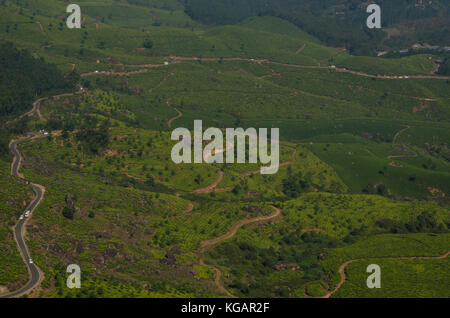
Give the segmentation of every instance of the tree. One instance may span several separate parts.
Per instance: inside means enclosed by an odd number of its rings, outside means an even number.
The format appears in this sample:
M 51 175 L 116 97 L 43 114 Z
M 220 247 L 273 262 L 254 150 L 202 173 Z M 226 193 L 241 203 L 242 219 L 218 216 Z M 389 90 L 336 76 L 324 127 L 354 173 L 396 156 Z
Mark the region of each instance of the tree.
M 282 184 L 283 188 L 283 193 L 290 198 L 294 198 L 298 197 L 301 193 L 306 192 L 308 189 L 308 184 L 304 179 L 301 173 L 302 172 L 300 172 L 296 174 L 292 174 L 286 179 L 284 179 Z
M 147 49 L 151 49 L 153 47 L 153 43 L 152 40 L 148 39 L 146 39 L 143 43 L 143 47 Z
M 75 209 L 72 207 L 65 206 L 63 209 L 62 214 L 62 215 L 68 219 L 72 220 L 74 219 Z

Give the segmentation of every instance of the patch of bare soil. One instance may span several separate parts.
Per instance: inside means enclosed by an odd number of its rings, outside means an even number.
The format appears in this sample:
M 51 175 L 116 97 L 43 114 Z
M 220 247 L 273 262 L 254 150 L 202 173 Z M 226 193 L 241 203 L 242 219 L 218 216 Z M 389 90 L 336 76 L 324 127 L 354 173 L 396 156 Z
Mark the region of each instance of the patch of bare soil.
M 187 207 L 186 208 L 185 213 L 189 213 L 192 212 L 193 208 L 194 210 L 194 205 L 190 202 L 189 202 Z
M 0 285 L 0 295 L 3 294 L 9 293 L 9 291 L 7 287 L 2 285 Z
M 292 158 L 291 161 L 286 162 L 279 164 L 279 167 L 281 167 L 294 164 L 296 161 L 296 157 L 297 149 L 295 149 L 292 154 Z M 251 171 L 242 173 L 241 176 L 241 177 L 245 177 L 256 174 L 260 173 L 260 168 L 259 170 Z
M 306 43 L 302 45 L 296 52 L 296 54 L 297 54 L 301 53 L 306 46 Z
M 213 183 L 206 187 L 195 190 L 191 193 L 200 194 L 212 193 L 217 186 L 222 180 L 224 175 L 224 172 L 220 170 L 219 169 L 218 175 L 216 179 Z
M 437 188 L 428 187 L 427 190 L 434 196 L 438 196 L 444 198 L 446 197 L 446 195 L 441 189 Z

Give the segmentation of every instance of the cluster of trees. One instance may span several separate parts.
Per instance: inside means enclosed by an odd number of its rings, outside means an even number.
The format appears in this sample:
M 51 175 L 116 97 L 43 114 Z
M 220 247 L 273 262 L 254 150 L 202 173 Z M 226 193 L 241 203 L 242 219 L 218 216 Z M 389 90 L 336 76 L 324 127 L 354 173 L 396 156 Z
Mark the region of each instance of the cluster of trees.
M 9 153 L 9 151 L 8 147 L 10 139 L 9 136 L 10 136 L 8 132 L 4 129 L 0 128 L 0 158 L 6 157 Z
M 101 154 L 102 150 L 108 147 L 110 138 L 109 137 L 109 128 L 107 124 L 103 124 L 101 128 L 92 128 L 86 129 L 81 131 L 76 134 L 76 139 L 82 144 L 82 149 L 85 153 L 93 155 L 97 155 Z
M 232 269 L 231 273 L 233 278 L 229 287 L 234 288 L 244 295 L 250 297 L 266 297 L 268 296 L 285 297 L 289 296 L 289 289 L 294 286 L 298 286 L 300 282 L 296 278 L 291 282 L 288 278 L 281 286 L 278 281 L 274 282 L 266 278 L 278 270 L 282 270 L 283 264 L 287 264 L 288 267 L 303 271 L 302 280 L 313 281 L 321 278 L 324 274 L 323 268 L 320 266 L 318 256 L 322 254 L 328 248 L 337 246 L 337 241 L 322 234 L 313 232 L 309 233 L 302 233 L 299 230 L 295 232 L 281 228 L 279 231 L 280 240 L 278 240 L 279 248 L 262 248 L 245 241 L 237 242 L 230 242 L 219 245 L 209 253 L 209 257 L 223 260 L 221 264 Z
M 149 39 L 146 39 L 143 43 L 143 47 L 147 49 L 151 49 L 153 46 L 153 41 Z
M 374 185 L 370 184 L 369 184 L 365 187 L 367 188 L 362 189 L 362 193 L 369 194 L 375 194 L 379 195 L 384 196 L 389 194 L 387 187 L 383 184 Z M 380 173 L 381 171 L 384 175 L 384 172 L 380 170 Z
M 12 135 L 19 135 L 29 131 L 28 127 L 29 125 L 29 117 L 25 116 L 15 121 L 10 122 L 7 126 L 0 127 L 0 158 L 6 157 L 10 155 L 9 147 L 9 143 Z M 2 118 L 0 115 L 0 122 Z
M 308 178 L 304 177 L 302 173 L 298 172 L 299 173 L 293 174 L 289 173 L 288 177 L 282 181 L 283 193 L 289 198 L 294 198 L 298 197 L 301 193 L 309 192 L 311 187 L 309 185 Z
M 36 59 L 26 50 L 19 50 L 10 43 L 0 43 L 0 122 L 5 122 L 10 119 L 31 109 L 33 101 L 39 96 L 52 94 L 54 92 L 59 92 L 64 90 L 73 89 L 78 81 L 79 76 L 74 73 L 66 77 L 59 71 L 55 65 L 49 64 L 42 59 Z M 21 120 L 13 121 L 0 127 L 0 157 L 5 156 L 9 153 L 8 145 L 12 134 L 19 134 L 27 131 L 27 118 L 23 117 Z
M 443 61 L 440 66 L 438 70 L 437 74 L 442 75 L 450 75 L 450 52 L 445 52 L 447 53 L 443 54 Z
M 22 113 L 31 108 L 32 103 L 37 97 L 54 92 L 73 89 L 78 81 L 78 75 L 74 73 L 66 77 L 59 71 L 55 65 L 46 63 L 43 59 L 36 59 L 26 50 L 19 50 L 10 43 L 4 43 L 0 45 L 0 117 L 14 115 Z
M 407 222 L 394 221 L 388 218 L 378 219 L 375 224 L 376 225 L 393 233 L 442 233 L 447 231 L 449 224 L 446 225 L 438 220 L 435 213 L 426 211 L 419 214 L 416 218 L 411 221 Z

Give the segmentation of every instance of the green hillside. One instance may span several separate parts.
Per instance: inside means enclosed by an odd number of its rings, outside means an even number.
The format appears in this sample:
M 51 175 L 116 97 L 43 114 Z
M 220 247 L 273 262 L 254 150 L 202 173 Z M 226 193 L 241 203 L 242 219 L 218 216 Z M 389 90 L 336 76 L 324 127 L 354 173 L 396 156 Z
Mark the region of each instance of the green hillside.
M 45 276 L 35 296 L 52 298 L 73 297 L 205 298 L 230 296 L 247 297 L 449 297 L 448 284 L 435 285 L 448 279 L 446 253 L 449 249 L 450 143 L 450 79 L 438 71 L 446 63 L 440 54 L 424 53 L 392 58 L 374 57 L 364 46 L 354 48 L 355 42 L 365 38 L 355 26 L 356 18 L 349 24 L 333 20 L 340 1 L 323 1 L 321 6 L 305 0 L 302 6 L 277 2 L 267 12 L 261 9 L 269 2 L 260 0 L 224 3 L 199 1 L 125 0 L 79 1 L 83 16 L 82 29 L 67 29 L 66 0 L 10 0 L 0 3 L 0 87 L 0 156 L 1 194 L 0 237 L 0 294 L 18 289 L 27 281 L 27 271 L 16 248 L 12 228 L 34 195 L 25 181 L 10 176 L 12 155 L 8 149 L 9 141 L 33 132 L 37 137 L 22 141 L 18 147 L 23 157 L 20 171 L 27 180 L 45 187 L 45 195 L 25 227 L 27 245 L 34 260 Z M 171 160 L 172 130 L 181 127 L 194 130 L 194 120 L 202 120 L 204 128 L 280 128 L 279 170 L 275 175 L 260 174 L 261 163 L 176 164 Z M 72 291 L 65 286 L 67 264 L 81 265 L 84 288 Z M 391 28 L 426 17 L 440 17 L 436 10 L 443 2 L 438 1 L 415 20 L 411 13 L 396 18 L 389 14 Z M 367 265 L 375 263 L 382 267 L 382 290 L 366 289 Z M 324 27 L 315 33 L 310 30 L 329 18 L 336 30 Z M 341 10 L 358 16 L 356 7 L 344 5 Z M 353 49 L 340 47 L 344 42 L 365 55 L 354 56 Z M 346 281 L 341 284 L 340 266 L 345 266 Z M 307 19 L 301 24 L 302 14 L 291 8 L 302 8 Z M 18 117 L 31 110 L 36 99 L 42 98 L 28 116 Z M 351 41 L 343 34 L 346 29 L 354 31 Z M 241 9 L 232 15 L 227 4 Z M 370 38 L 382 41 L 378 34 L 366 35 Z M 223 141 L 223 153 L 231 151 Z

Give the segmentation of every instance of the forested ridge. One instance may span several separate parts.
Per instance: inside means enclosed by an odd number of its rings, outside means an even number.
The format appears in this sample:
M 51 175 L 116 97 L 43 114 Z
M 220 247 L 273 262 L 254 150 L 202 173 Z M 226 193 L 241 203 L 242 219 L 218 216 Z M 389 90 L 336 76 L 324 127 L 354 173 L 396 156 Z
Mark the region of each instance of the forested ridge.
M 26 50 L 19 50 L 10 43 L 0 43 L 0 118 L 2 123 L 29 110 L 32 106 L 33 101 L 39 96 L 61 92 L 65 90 L 73 89 L 78 79 L 78 75 L 73 73 L 66 77 L 62 73 L 55 65 L 49 64 L 42 59 L 36 59 Z M 26 124 L 26 119 L 21 119 L 23 120 L 14 122 L 0 128 L 0 155 L 8 154 L 9 133 L 20 133 Z
M 36 97 L 53 90 L 62 90 L 72 88 L 77 80 L 77 76 L 74 74 L 65 78 L 55 65 L 49 64 L 42 59 L 36 59 L 26 50 L 21 51 L 17 49 L 10 43 L 0 44 L 0 116 L 7 116 L 20 113 L 30 108 L 31 103 Z
M 450 25 L 448 1 L 435 1 L 419 5 L 419 1 L 412 1 L 402 0 L 398 1 L 382 0 L 376 2 L 382 7 L 382 22 L 383 28 L 391 27 L 400 24 L 407 25 L 409 30 L 407 35 L 387 37 L 386 33 L 379 30 L 366 28 L 365 25 L 368 15 L 366 11 L 367 3 L 359 0 L 303 0 L 299 1 L 289 0 L 278 1 L 262 0 L 185 0 L 186 13 L 194 19 L 204 23 L 217 25 L 232 24 L 239 22 L 250 16 L 263 15 L 272 15 L 288 20 L 322 41 L 328 45 L 346 47 L 352 53 L 359 55 L 373 54 L 377 49 L 389 47 L 396 48 L 406 47 L 416 42 L 425 41 L 431 44 L 442 45 L 449 42 L 449 31 Z

